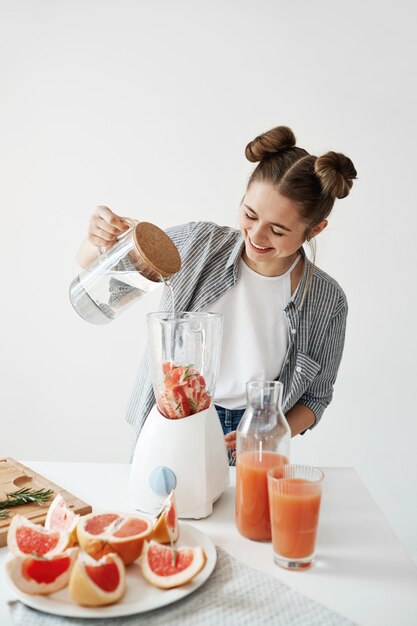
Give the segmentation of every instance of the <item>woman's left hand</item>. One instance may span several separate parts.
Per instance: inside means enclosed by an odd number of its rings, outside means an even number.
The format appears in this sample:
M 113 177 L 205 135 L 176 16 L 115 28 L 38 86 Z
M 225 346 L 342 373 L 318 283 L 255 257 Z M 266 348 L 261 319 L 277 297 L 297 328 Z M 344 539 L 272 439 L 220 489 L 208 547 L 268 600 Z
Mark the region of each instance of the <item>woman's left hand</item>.
M 236 447 L 236 431 L 229 432 L 231 433 L 226 434 L 224 438 L 225 438 L 226 446 L 228 450 L 234 450 Z

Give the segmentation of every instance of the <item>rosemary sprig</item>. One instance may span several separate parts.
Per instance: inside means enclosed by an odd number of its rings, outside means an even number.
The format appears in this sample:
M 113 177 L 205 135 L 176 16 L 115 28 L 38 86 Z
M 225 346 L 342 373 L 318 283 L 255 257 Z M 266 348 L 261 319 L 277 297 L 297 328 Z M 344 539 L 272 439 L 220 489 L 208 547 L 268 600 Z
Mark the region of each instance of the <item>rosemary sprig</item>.
M 0 519 L 5 519 L 9 514 L 8 508 L 15 506 L 20 506 L 29 503 L 34 503 L 41 505 L 49 501 L 54 492 L 50 489 L 40 489 L 36 490 L 28 488 L 23 488 L 14 492 L 6 493 L 6 499 L 0 501 Z
M 184 381 L 198 376 L 200 375 L 198 373 L 194 373 L 192 374 L 188 374 L 184 375 L 183 379 Z
M 183 377 L 184 381 L 185 380 L 189 377 L 195 376 L 197 374 L 190 374 L 190 369 L 191 371 L 194 367 L 194 364 L 189 364 L 188 366 L 187 364 Z

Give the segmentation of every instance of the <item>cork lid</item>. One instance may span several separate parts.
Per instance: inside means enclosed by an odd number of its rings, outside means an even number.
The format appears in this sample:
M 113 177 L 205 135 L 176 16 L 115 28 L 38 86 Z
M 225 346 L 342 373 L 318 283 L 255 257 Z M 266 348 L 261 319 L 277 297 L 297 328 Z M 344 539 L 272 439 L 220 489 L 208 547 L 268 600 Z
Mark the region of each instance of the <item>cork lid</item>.
M 133 241 L 139 254 L 147 265 L 158 274 L 165 279 L 181 270 L 181 259 L 178 251 L 175 245 L 169 236 L 162 230 L 153 224 L 146 222 L 139 222 L 135 227 L 133 231 Z

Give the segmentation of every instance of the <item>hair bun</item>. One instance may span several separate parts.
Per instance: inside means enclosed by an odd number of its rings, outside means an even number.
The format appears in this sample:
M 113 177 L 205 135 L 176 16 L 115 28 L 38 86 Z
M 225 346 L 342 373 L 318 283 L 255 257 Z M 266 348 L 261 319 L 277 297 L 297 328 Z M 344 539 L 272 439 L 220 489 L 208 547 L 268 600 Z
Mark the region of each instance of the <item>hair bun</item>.
M 294 133 L 289 127 L 283 126 L 278 126 L 258 136 L 246 146 L 245 153 L 246 158 L 251 162 L 259 162 L 263 158 L 269 154 L 277 152 L 282 149 L 294 147 L 296 143 L 296 139 Z
M 348 195 L 353 183 L 353 179 L 357 178 L 357 172 L 350 158 L 340 153 L 331 151 L 317 158 L 314 164 L 314 170 L 320 181 L 322 186 L 323 192 L 333 198 L 343 198 Z

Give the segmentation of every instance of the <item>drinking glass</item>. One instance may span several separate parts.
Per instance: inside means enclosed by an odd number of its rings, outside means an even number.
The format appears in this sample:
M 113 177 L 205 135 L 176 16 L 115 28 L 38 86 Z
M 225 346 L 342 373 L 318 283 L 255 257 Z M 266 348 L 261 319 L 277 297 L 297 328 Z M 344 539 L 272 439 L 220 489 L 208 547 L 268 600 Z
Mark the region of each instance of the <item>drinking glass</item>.
M 323 472 L 317 468 L 304 465 L 289 464 L 268 470 L 268 491 L 271 521 L 272 539 L 275 564 L 287 569 L 301 570 L 311 567 L 315 558 L 315 549 L 322 489 Z

